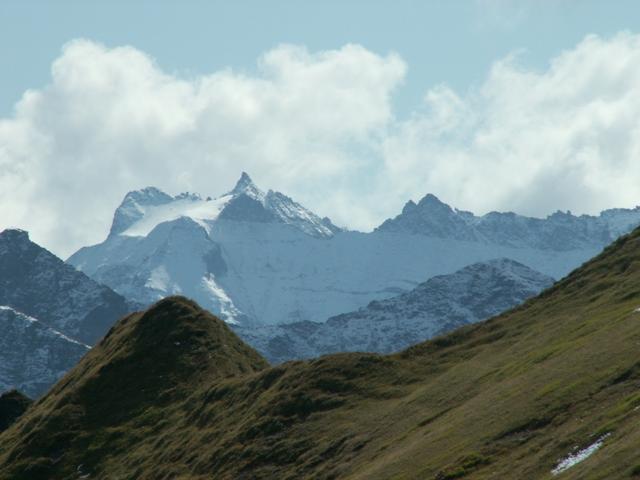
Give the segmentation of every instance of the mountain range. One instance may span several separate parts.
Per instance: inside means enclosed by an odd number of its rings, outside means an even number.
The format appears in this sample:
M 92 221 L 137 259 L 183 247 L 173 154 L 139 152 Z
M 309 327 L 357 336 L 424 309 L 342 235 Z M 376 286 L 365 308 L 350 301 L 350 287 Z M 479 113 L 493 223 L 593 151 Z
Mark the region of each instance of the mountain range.
M 536 297 L 499 316 L 461 328 L 391 355 L 345 353 L 270 367 L 255 350 L 243 343 L 226 324 L 183 297 L 168 297 L 147 310 L 123 317 L 78 365 L 0 435 L 0 479 L 100 478 L 271 479 L 482 479 L 610 479 L 636 478 L 640 473 L 637 448 L 640 431 L 638 420 L 640 369 L 637 354 L 640 331 L 640 229 L 615 241 L 611 246 Z
M 341 229 L 279 192 L 262 192 L 244 172 L 233 189 L 218 199 L 186 193 L 173 197 L 153 187 L 128 193 L 114 215 L 111 232 L 103 244 L 79 250 L 67 264 L 29 240 L 27 232 L 11 229 L 0 233 L 0 316 L 6 331 L 0 362 L 0 391 L 16 387 L 37 398 L 87 351 L 121 316 L 172 294 L 188 295 L 232 325 L 237 333 L 274 363 L 345 351 L 370 351 L 390 353 L 466 324 L 490 317 L 516 305 L 550 285 L 551 277 L 533 270 L 555 274 L 557 278 L 640 221 L 640 209 L 607 210 L 597 217 L 557 213 L 544 220 L 494 212 L 481 217 L 451 208 L 432 195 L 406 205 L 402 213 L 368 234 Z
M 640 223 L 640 206 L 633 209 L 611 209 L 603 211 L 597 216 L 584 215 L 575 216 L 568 212 L 557 211 L 545 218 L 535 218 L 519 215 L 512 212 L 491 212 L 482 216 L 477 216 L 470 212 L 453 209 L 433 195 L 428 194 L 417 203 L 410 201 L 404 206 L 402 213 L 394 218 L 384 221 L 375 231 L 380 232 L 408 233 L 433 237 L 507 246 L 519 248 L 530 248 L 546 250 L 567 251 L 607 245 L 623 234 L 627 233 Z
M 109 237 L 100 244 L 80 249 L 67 261 L 97 281 L 106 285 L 130 300 L 147 305 L 167 296 L 177 294 L 188 296 L 229 323 L 248 328 L 308 321 L 323 322 L 330 318 L 409 291 L 433 276 L 452 273 L 470 264 L 498 258 L 509 258 L 551 277 L 560 278 L 599 252 L 606 244 L 640 224 L 640 208 L 607 210 L 598 216 L 578 216 L 559 212 L 544 219 L 529 218 L 511 213 L 490 213 L 481 217 L 451 208 L 432 195 L 426 195 L 419 203 L 408 202 L 400 215 L 383 223 L 370 234 L 339 229 L 328 218 L 321 218 L 283 194 L 259 189 L 244 172 L 231 192 L 214 199 L 187 192 L 174 197 L 152 187 L 127 194 L 115 213 Z
M 471 265 L 451 274 L 432 277 L 408 292 L 383 300 L 374 301 L 356 311 L 342 314 L 331 318 L 324 322 L 300 322 L 288 324 L 256 326 L 252 327 L 232 326 L 237 334 L 274 364 L 289 360 L 318 357 L 325 354 L 356 351 L 366 352 L 391 353 L 467 324 L 484 320 L 515 307 L 553 284 L 553 279 L 510 259 L 497 259 Z

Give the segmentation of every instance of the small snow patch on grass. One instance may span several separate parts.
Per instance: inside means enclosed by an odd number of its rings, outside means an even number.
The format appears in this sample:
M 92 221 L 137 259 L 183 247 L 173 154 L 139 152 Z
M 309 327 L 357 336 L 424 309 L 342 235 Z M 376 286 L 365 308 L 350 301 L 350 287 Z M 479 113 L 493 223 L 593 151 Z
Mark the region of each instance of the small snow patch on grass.
M 598 438 L 593 444 L 592 444 L 587 447 L 569 455 L 563 459 L 559 461 L 555 468 L 551 472 L 553 475 L 557 475 L 563 472 L 588 458 L 594 453 L 603 445 L 604 441 L 610 434 L 608 433 Z

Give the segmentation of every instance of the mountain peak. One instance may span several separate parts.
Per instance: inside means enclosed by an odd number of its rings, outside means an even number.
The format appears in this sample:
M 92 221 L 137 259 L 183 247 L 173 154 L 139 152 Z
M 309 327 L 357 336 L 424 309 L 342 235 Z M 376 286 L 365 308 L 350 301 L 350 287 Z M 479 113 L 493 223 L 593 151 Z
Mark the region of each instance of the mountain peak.
M 239 179 L 236 183 L 235 187 L 227 195 L 238 196 L 244 194 L 255 200 L 263 201 L 265 195 L 255 184 L 251 178 L 247 173 L 243 171 Z
M 434 194 L 428 193 L 419 201 L 418 206 L 419 207 L 435 208 L 443 210 L 450 212 L 453 212 L 453 209 L 447 204 L 443 202 L 436 196 Z
M 467 224 L 468 212 L 458 212 L 432 194 L 426 194 L 417 204 L 411 200 L 405 204 L 401 214 L 384 222 L 375 231 L 401 232 L 427 235 L 440 238 L 449 238 L 468 241 L 475 240 L 475 236 Z
M 12 242 L 13 241 L 28 241 L 30 240 L 28 232 L 24 230 L 18 229 L 13 229 L 9 228 L 4 230 L 0 232 L 0 239 Z
M 174 198 L 155 187 L 150 186 L 145 188 L 128 192 L 114 214 L 110 235 L 115 235 L 123 232 L 137 221 L 144 217 L 146 207 L 162 205 L 172 202 Z
M 122 205 L 126 204 L 133 201 L 145 205 L 154 205 L 168 202 L 172 200 L 172 197 L 156 187 L 149 186 L 141 189 L 131 191 L 126 194 L 123 200 Z
M 253 183 L 251 178 L 248 174 L 247 172 L 243 171 L 242 170 L 240 178 L 238 181 L 238 183 Z

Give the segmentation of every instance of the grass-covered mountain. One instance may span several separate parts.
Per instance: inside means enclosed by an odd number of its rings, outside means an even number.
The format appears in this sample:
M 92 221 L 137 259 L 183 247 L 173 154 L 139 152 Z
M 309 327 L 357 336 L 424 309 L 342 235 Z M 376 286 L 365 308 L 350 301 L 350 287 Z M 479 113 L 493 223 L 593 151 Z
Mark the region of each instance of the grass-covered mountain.
M 603 253 L 524 305 L 487 321 L 465 327 L 394 355 L 343 354 L 269 367 L 256 352 L 243 344 L 226 325 L 180 297 L 164 300 L 146 312 L 127 316 L 62 380 L 0 437 L 0 479 L 96 478 L 101 479 L 405 479 L 622 479 L 640 476 L 640 390 L 640 230 L 617 241 Z M 561 460 L 582 450 L 593 455 L 553 476 L 551 471 L 572 464 Z

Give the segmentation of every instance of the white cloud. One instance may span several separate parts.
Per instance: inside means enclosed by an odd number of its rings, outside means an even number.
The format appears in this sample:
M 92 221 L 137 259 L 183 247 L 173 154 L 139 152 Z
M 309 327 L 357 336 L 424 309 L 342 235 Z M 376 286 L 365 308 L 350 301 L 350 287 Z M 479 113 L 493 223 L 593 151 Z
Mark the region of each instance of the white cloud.
M 406 119 L 393 118 L 393 92 L 403 83 L 407 65 L 395 54 L 381 56 L 356 45 L 315 53 L 288 44 L 271 50 L 258 60 L 258 73 L 252 76 L 225 69 L 203 77 L 185 78 L 166 73 L 145 54 L 131 47 L 109 48 L 84 40 L 70 42 L 53 65 L 51 85 L 39 90 L 26 92 L 11 118 L 0 119 L 0 227 L 17 226 L 31 230 L 33 238 L 62 255 L 105 237 L 114 208 L 127 191 L 153 184 L 171 193 L 189 190 L 212 196 L 230 188 L 241 170 L 248 170 L 261 186 L 281 190 L 336 222 L 356 228 L 369 228 L 399 211 L 405 200 L 433 192 L 455 206 L 481 212 L 496 209 L 543 215 L 559 208 L 591 213 L 610 206 L 637 205 L 640 179 L 640 37 L 625 32 L 609 39 L 590 36 L 552 60 L 545 71 L 533 71 L 519 64 L 516 55 L 497 61 L 483 83 L 461 94 L 442 84 L 427 91 L 422 104 Z
M 391 93 L 404 78 L 406 66 L 397 55 L 379 56 L 357 45 L 313 54 L 303 48 L 284 45 L 267 52 L 259 61 L 259 75 L 252 77 L 228 70 L 188 80 L 164 73 L 147 55 L 131 47 L 109 48 L 84 39 L 68 43 L 52 67 L 52 84 L 41 90 L 27 92 L 17 105 L 14 118 L 0 120 L 0 208 L 2 226 L 17 225 L 31 230 L 34 238 L 64 255 L 87 243 L 103 240 L 113 211 L 126 191 L 152 184 L 175 193 L 186 190 L 218 194 L 232 187 L 241 170 L 248 170 L 260 183 L 297 193 L 320 181 L 316 188 L 327 192 L 331 179 L 348 177 L 358 164 L 349 153 L 370 143 L 391 121 Z
M 523 68 L 513 56 L 496 62 L 484 83 L 461 99 L 444 86 L 429 91 L 425 100 L 430 108 L 401 125 L 397 134 L 385 141 L 385 159 L 396 183 L 389 186 L 391 190 L 413 194 L 420 189 L 434 191 L 458 206 L 478 211 L 505 209 L 541 216 L 559 208 L 582 212 L 596 212 L 605 207 L 637 205 L 640 195 L 640 67 L 640 36 L 622 33 L 609 40 L 590 35 L 573 49 L 564 52 L 552 61 L 546 71 L 536 72 Z M 407 183 L 408 172 L 412 172 L 412 183 Z

